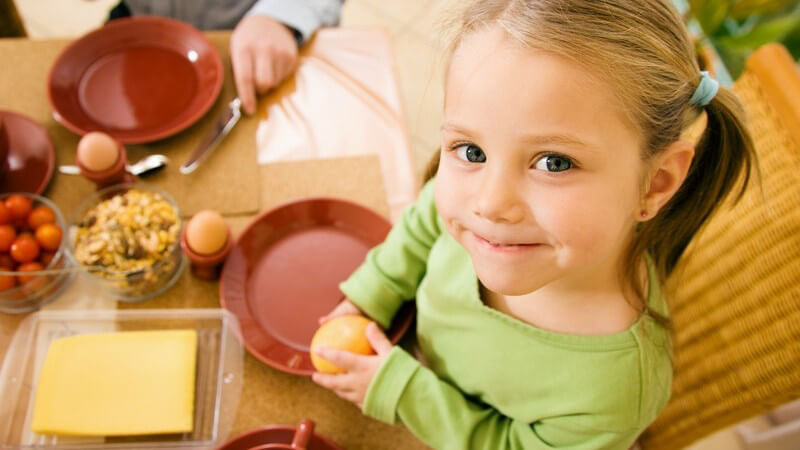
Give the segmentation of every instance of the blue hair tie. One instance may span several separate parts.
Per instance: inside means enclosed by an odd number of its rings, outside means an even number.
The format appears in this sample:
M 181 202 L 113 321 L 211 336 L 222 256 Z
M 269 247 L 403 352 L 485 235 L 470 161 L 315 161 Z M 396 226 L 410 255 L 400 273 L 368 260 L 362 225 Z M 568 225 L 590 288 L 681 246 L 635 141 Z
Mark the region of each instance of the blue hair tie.
M 709 104 L 716 95 L 719 89 L 719 82 L 711 78 L 708 71 L 701 71 L 701 79 L 695 91 L 689 101 L 690 104 L 699 107 L 703 107 Z

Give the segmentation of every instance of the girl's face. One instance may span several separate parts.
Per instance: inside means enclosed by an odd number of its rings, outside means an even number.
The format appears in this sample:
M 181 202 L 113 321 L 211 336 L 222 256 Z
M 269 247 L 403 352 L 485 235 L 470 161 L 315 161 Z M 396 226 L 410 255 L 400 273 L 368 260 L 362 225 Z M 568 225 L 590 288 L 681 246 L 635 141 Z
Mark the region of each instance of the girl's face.
M 519 47 L 498 28 L 490 27 L 465 37 L 453 57 L 447 78 L 442 145 L 436 188 L 436 205 L 451 235 L 469 252 L 478 277 L 489 290 L 509 296 L 523 295 L 547 286 L 552 289 L 593 290 L 616 287 L 619 256 L 631 235 L 639 210 L 644 165 L 640 158 L 640 137 L 625 121 L 609 88 L 576 64 L 558 56 Z

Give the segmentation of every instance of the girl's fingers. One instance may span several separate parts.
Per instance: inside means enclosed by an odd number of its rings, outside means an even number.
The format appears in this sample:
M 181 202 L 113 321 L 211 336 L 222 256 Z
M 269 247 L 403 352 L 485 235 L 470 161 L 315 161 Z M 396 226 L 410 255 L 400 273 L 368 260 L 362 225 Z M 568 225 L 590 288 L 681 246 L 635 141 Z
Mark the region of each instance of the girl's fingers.
M 338 392 L 343 392 L 351 390 L 347 381 L 345 374 L 326 374 L 318 372 L 312 373 L 312 381 L 328 389 Z
M 318 322 L 321 325 L 328 321 L 340 316 L 349 315 L 362 315 L 361 311 L 354 305 L 345 298 L 335 309 L 328 314 L 320 318 Z
M 334 365 L 348 372 L 360 368 L 361 356 L 349 352 L 321 347 L 311 350 L 317 355 Z
M 339 397 L 360 406 L 360 399 L 357 393 L 351 386 L 352 380 L 346 374 L 334 375 L 315 372 L 312 376 L 312 381 L 319 385 L 332 391 Z
M 379 355 L 383 355 L 389 353 L 393 346 L 384 333 L 375 322 L 371 322 L 366 329 L 366 336 L 373 349 Z

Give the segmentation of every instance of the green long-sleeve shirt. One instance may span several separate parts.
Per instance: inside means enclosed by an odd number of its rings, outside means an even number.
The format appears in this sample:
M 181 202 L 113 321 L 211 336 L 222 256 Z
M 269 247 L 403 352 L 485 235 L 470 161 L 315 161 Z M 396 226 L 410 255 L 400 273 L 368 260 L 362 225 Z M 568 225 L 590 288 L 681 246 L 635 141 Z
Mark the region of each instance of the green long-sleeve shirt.
M 626 449 L 657 416 L 669 398 L 672 370 L 668 354 L 669 334 L 646 315 L 625 331 L 605 336 L 570 335 L 540 329 L 486 306 L 479 297 L 479 283 L 468 254 L 446 231 L 434 206 L 432 181 L 422 191 L 416 204 L 409 208 L 382 244 L 370 251 L 364 264 L 339 287 L 361 310 L 386 328 L 403 302 L 416 297 L 418 342 L 428 364 L 426 368 L 399 347 L 394 348 L 371 382 L 363 406 L 363 413 L 389 423 L 401 422 L 421 440 L 436 449 Z M 649 276 L 648 304 L 663 315 L 668 312 L 651 262 L 648 258 Z

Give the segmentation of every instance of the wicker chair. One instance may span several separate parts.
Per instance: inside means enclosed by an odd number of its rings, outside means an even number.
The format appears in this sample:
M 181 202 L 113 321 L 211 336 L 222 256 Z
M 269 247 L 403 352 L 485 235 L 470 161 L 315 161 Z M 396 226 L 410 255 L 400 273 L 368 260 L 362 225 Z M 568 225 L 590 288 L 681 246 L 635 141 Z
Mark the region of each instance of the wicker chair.
M 760 170 L 739 203 L 726 202 L 690 245 L 667 285 L 672 316 L 675 324 L 676 366 L 671 399 L 661 416 L 641 437 L 639 443 L 643 450 L 678 449 L 718 430 L 770 410 L 779 405 L 800 397 L 800 72 L 786 49 L 778 44 L 768 44 L 749 57 L 745 72 L 733 87 L 744 104 L 758 153 Z

